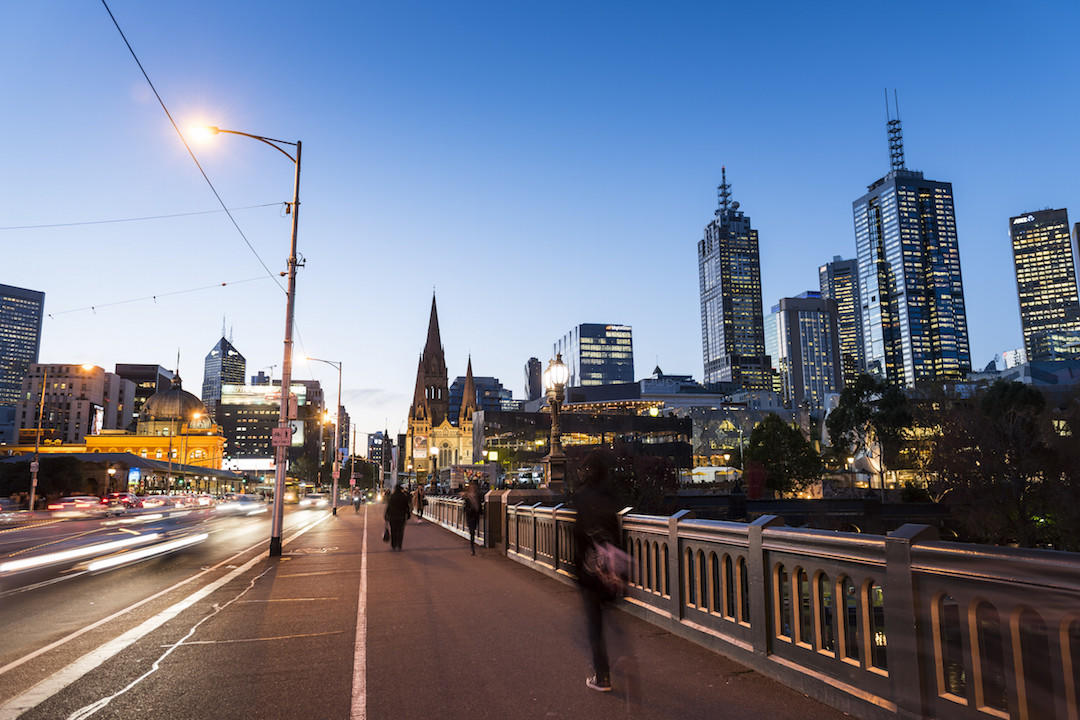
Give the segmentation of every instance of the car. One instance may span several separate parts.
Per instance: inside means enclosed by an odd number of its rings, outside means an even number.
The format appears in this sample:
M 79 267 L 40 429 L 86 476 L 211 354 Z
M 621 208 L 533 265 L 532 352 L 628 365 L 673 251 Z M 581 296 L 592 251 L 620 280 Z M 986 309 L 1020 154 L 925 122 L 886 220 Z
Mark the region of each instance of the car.
M 230 493 L 214 507 L 216 512 L 228 514 L 236 514 L 251 515 L 266 512 L 266 504 L 260 496 L 251 494 Z
M 94 496 L 72 496 L 61 498 L 47 504 L 47 509 L 58 517 L 84 517 L 104 514 L 108 509 L 102 506 L 101 498 Z
M 143 508 L 167 508 L 172 506 L 172 502 L 169 496 L 157 494 L 159 495 L 149 495 L 141 498 Z
M 300 498 L 299 505 L 301 507 L 326 507 L 330 504 L 329 495 L 325 493 L 307 493 Z
M 143 507 L 143 502 L 137 495 L 127 492 L 112 492 L 101 499 L 101 504 L 106 510 L 123 512 L 124 511 L 134 509 L 139 509 Z

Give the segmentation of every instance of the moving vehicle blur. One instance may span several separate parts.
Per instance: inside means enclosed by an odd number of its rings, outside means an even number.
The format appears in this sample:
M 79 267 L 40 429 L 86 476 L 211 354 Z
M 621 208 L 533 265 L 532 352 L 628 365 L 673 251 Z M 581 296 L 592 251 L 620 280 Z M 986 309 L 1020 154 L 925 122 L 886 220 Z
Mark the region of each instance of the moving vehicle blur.
M 325 493 L 307 493 L 299 501 L 299 507 L 327 507 L 329 504 L 329 495 Z
M 95 496 L 70 496 L 48 503 L 47 508 L 55 517 L 85 517 L 105 514 L 109 508 L 102 505 L 102 500 Z

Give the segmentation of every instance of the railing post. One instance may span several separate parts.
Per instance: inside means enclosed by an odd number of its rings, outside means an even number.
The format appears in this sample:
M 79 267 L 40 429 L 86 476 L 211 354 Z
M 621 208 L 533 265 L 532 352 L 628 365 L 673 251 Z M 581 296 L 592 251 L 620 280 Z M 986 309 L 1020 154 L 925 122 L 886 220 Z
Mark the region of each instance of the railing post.
M 892 699 L 897 705 L 897 717 L 903 720 L 913 720 L 926 717 L 928 708 L 925 703 L 929 697 L 930 669 L 927 662 L 931 649 L 922 647 L 923 635 L 921 631 L 917 591 L 911 569 L 911 547 L 914 543 L 937 540 L 939 535 L 934 527 L 916 524 L 906 524 L 887 535 L 885 547 L 886 554 L 884 618 Z
M 748 540 L 747 563 L 751 630 L 750 634 L 755 654 L 765 656 L 769 651 L 770 624 L 769 620 L 771 604 L 768 597 L 767 582 L 769 571 L 765 560 L 762 540 L 764 528 L 784 525 L 783 518 L 773 515 L 763 515 L 748 525 Z
M 680 510 L 668 518 L 668 537 L 666 559 L 666 570 L 667 584 L 670 589 L 670 611 L 674 620 L 681 620 L 683 616 L 682 555 L 678 535 L 678 524 L 682 519 L 695 517 L 693 511 L 687 510 Z
M 536 509 L 540 507 L 542 503 L 538 502 L 532 506 L 532 510 L 530 514 L 532 527 L 532 560 L 536 562 L 538 555 L 538 526 L 536 514 Z
M 554 506 L 552 513 L 553 525 L 553 570 L 558 573 L 559 565 L 559 535 L 558 512 L 565 504 L 559 503 Z

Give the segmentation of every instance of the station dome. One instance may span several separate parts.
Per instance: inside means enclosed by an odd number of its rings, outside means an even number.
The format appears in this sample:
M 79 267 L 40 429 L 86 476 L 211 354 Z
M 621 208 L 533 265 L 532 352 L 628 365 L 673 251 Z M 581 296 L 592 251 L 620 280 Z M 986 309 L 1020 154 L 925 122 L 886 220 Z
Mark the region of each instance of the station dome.
M 211 421 L 207 407 L 198 397 L 182 389 L 181 379 L 177 373 L 173 378 L 168 389 L 155 393 L 146 400 L 140 412 L 140 421 L 180 421 L 188 423 L 193 427 L 204 425 L 209 428 Z

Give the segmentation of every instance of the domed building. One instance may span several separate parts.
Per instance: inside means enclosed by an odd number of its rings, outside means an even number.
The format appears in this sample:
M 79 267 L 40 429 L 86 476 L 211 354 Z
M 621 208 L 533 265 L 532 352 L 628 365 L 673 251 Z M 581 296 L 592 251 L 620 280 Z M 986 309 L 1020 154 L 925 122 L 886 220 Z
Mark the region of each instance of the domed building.
M 86 437 L 86 452 L 133 453 L 141 458 L 221 470 L 225 439 L 203 402 L 195 395 L 184 390 L 178 373 L 173 379 L 169 388 L 158 392 L 148 398 L 143 405 L 135 433 L 108 430 Z

